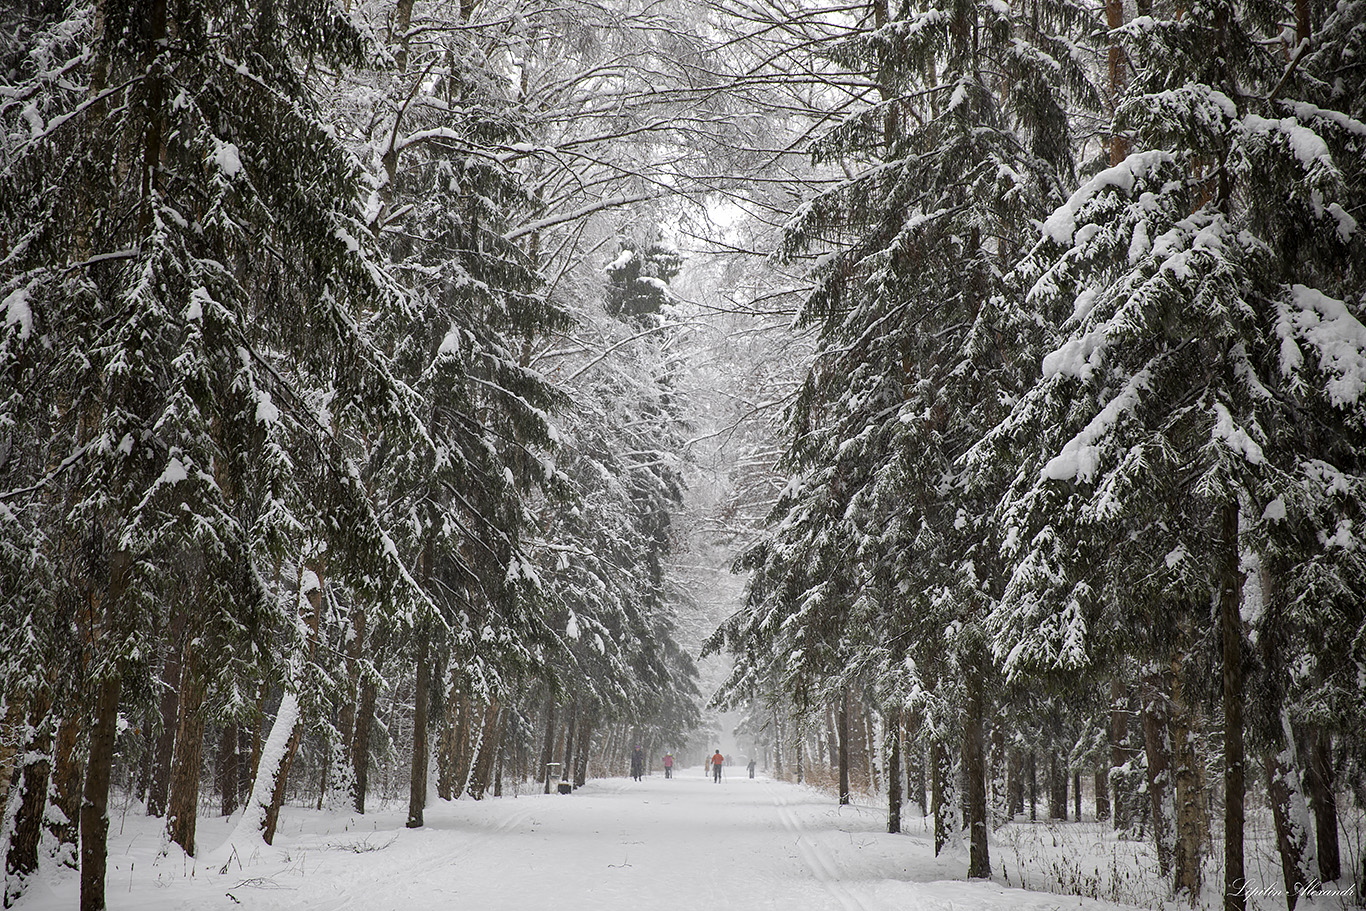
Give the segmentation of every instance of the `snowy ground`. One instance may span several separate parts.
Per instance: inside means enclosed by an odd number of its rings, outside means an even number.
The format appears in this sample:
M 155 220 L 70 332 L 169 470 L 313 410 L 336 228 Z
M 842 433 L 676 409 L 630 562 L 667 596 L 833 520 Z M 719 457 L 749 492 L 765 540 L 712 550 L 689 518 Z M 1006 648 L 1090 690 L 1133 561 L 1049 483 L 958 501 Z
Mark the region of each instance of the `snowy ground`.
M 113 820 L 107 897 L 111 911 L 238 908 L 385 911 L 440 909 L 591 911 L 686 908 L 696 911 L 806 911 L 891 911 L 1114 909 L 1124 906 L 961 880 L 964 858 L 935 859 L 925 835 L 885 835 L 882 812 L 869 807 L 837 807 L 826 794 L 766 779 L 732 776 L 716 786 L 694 767 L 667 781 L 657 773 L 638 783 L 626 778 L 595 781 L 571 796 L 533 794 L 485 801 L 432 802 L 422 830 L 406 830 L 399 806 L 362 816 L 286 808 L 275 846 L 231 862 L 225 873 L 173 851 L 163 855 L 159 823 L 133 810 Z M 75 908 L 78 883 L 68 871 L 37 887 L 19 907 L 29 911 Z M 209 854 L 228 834 L 228 822 L 210 818 L 200 823 L 199 840 Z

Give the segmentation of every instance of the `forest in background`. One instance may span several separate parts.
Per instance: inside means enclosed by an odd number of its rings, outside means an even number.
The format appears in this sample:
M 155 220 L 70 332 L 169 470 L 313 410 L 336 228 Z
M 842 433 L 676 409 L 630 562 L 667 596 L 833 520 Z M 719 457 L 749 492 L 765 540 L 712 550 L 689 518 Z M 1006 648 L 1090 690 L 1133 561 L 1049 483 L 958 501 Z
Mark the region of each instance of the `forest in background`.
M 1242 909 L 1250 887 L 1283 890 L 1287 907 L 1322 883 L 1366 883 L 1358 820 L 1366 803 L 1366 566 L 1362 535 L 1366 267 L 1366 2 L 975 0 L 843 3 L 335 0 L 47 0 L 0 12 L 0 782 L 6 907 L 48 863 L 79 869 L 83 909 L 102 909 L 109 800 L 118 794 L 165 818 L 167 849 L 194 854 L 198 813 L 240 814 L 237 837 L 270 840 L 286 800 L 365 811 L 367 799 L 403 799 L 415 828 L 429 799 L 498 796 L 504 784 L 624 773 L 629 750 L 708 750 L 693 636 L 699 593 L 682 568 L 729 551 L 748 588 L 703 649 L 734 660 L 714 702 L 746 713 L 740 736 L 765 751 L 775 773 L 885 792 L 893 830 L 907 800 L 932 819 L 938 846 L 962 845 L 970 878 L 992 876 L 989 833 L 1046 800 L 1052 818 L 1080 817 L 1084 774 L 1096 818 L 1153 849 L 1169 896 Z M 1270 815 L 1281 882 L 1246 882 L 1244 826 L 1254 813 Z

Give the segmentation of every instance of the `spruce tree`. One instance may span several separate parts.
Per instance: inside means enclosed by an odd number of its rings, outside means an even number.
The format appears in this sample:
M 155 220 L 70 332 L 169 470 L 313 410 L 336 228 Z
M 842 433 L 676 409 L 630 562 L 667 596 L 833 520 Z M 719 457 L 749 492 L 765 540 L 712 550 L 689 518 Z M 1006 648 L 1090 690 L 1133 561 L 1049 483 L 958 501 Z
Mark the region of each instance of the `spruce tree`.
M 374 595 L 404 579 L 354 464 L 348 441 L 360 427 L 416 430 L 409 391 L 396 380 L 361 324 L 370 315 L 403 307 L 404 294 L 378 266 L 359 206 L 358 168 L 317 112 L 301 76 L 301 58 L 357 63 L 362 39 L 344 16 L 327 5 L 284 5 L 80 2 L 28 40 L 17 99 L 5 104 L 4 223 L 6 227 L 4 371 L 35 370 L 24 405 L 49 415 L 52 460 L 39 467 L 37 451 L 21 453 L 33 483 L 12 496 L 34 520 L 42 497 L 59 494 L 52 547 L 80 545 L 82 557 L 68 581 L 85 606 L 80 633 L 90 676 L 83 702 L 92 708 L 81 826 L 82 907 L 103 907 L 105 809 L 122 695 L 140 689 L 174 598 L 182 598 L 198 629 L 194 649 L 224 648 L 235 660 L 192 659 L 226 694 L 258 663 L 276 673 L 298 645 L 288 599 L 279 596 L 280 568 L 299 560 L 308 538 L 334 556 L 333 571 Z M 24 539 L 41 541 L 31 524 Z
M 1357 499 L 1359 396 L 1338 381 L 1363 350 L 1357 314 L 1362 243 L 1349 210 L 1362 165 L 1360 140 L 1332 90 L 1318 96 L 1325 105 L 1297 98 L 1317 84 L 1258 38 L 1266 10 L 1222 1 L 1190 8 L 1162 8 L 1121 30 L 1127 58 L 1140 64 L 1119 107 L 1117 129 L 1132 139 L 1134 152 L 1089 179 L 1044 222 L 1043 240 L 1021 268 L 1025 307 L 1002 318 L 1035 344 L 1042 373 L 987 448 L 1015 480 L 999 514 L 1014 572 L 991 623 L 994 650 L 1010 673 L 1083 667 L 1123 651 L 1174 668 L 1177 691 L 1188 702 L 1200 676 L 1201 650 L 1212 635 L 1223 666 L 1226 902 L 1242 902 L 1242 845 L 1245 567 L 1249 550 L 1278 578 L 1260 590 L 1283 605 L 1297 603 L 1306 582 L 1289 565 L 1329 569 L 1334 589 L 1354 592 L 1362 582 L 1353 561 L 1338 556 L 1336 511 Z M 1194 901 L 1200 888 L 1198 831 L 1180 817 L 1174 888 Z

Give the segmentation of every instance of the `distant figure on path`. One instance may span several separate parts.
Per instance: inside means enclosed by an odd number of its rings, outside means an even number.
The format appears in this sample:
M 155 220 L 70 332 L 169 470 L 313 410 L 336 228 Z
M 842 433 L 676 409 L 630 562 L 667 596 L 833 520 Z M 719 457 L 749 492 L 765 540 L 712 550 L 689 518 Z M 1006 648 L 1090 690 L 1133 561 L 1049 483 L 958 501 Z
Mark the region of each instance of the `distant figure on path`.
M 642 748 L 638 745 L 634 750 L 631 759 L 631 774 L 633 778 L 638 781 L 642 780 L 644 765 L 644 757 Z
M 755 778 L 756 762 L 755 758 L 751 758 L 748 764 L 748 777 L 751 779 Z
M 725 760 L 719 749 L 715 753 L 711 758 L 710 762 L 713 774 L 714 782 L 720 783 L 722 774 L 722 768 Z
M 674 763 L 674 758 L 671 753 L 666 753 L 663 758 L 663 766 L 666 780 L 672 778 L 672 771 Z

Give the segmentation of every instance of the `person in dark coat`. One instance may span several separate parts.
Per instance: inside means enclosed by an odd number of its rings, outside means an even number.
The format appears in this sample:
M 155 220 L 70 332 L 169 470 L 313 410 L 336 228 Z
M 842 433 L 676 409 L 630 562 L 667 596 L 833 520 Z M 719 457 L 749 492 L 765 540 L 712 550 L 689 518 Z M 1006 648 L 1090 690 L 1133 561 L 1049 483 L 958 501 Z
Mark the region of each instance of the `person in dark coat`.
M 637 746 L 634 750 L 631 759 L 631 774 L 634 779 L 638 781 L 642 780 L 644 765 L 644 755 L 641 747 Z

